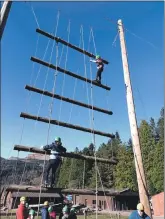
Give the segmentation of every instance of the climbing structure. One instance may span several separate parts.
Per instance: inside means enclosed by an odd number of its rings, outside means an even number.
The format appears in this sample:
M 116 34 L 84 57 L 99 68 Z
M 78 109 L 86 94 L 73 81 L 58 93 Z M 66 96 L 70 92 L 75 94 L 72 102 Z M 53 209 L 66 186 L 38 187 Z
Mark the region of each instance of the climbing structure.
M 42 122 L 65 127 L 78 130 L 95 134 L 108 137 L 110 138 L 114 138 L 115 137 L 113 134 L 102 132 L 98 130 L 95 130 L 80 126 L 67 123 L 53 119 L 49 119 L 44 117 L 37 116 L 22 112 L 20 115 L 20 117 L 28 119 L 36 120 Z M 32 86 L 26 85 L 25 88 L 26 89 L 30 91 L 54 98 L 67 102 L 87 108 L 101 112 L 112 116 L 113 112 L 105 109 L 102 109 L 96 106 L 83 103 L 63 96 L 57 95 L 56 93 L 50 92 L 46 90 L 42 90 L 38 88 Z M 39 59 L 35 57 L 31 57 L 31 61 L 38 63 L 42 65 L 63 73 L 66 74 L 70 76 L 99 87 L 103 89 L 110 90 L 110 87 L 107 86 L 102 84 L 97 83 L 97 82 L 90 79 L 86 78 L 64 69 L 58 66 L 56 66 L 52 64 Z M 60 43 L 88 56 L 91 57 L 95 58 L 96 56 L 95 55 L 76 46 L 58 37 L 52 35 L 40 29 L 36 29 L 36 33 L 37 32 L 53 40 L 55 40 L 57 44 Z M 29 149 L 26 147 L 20 145 L 16 145 L 13 150 L 19 150 L 35 152 L 40 153 L 44 153 L 42 152 L 32 148 L 32 146 L 29 147 Z M 108 64 L 109 62 L 104 59 L 102 59 L 104 63 L 104 64 Z M 68 156 L 66 155 L 61 155 L 66 157 Z M 72 157 L 74 156 L 69 156 Z
M 47 145 L 49 142 L 49 138 L 50 124 L 56 125 L 81 131 L 91 133 L 93 141 L 94 149 L 95 150 L 94 157 L 88 156 L 72 153 L 63 153 L 59 154 L 63 157 L 65 157 L 84 160 L 91 161 L 95 162 L 96 178 L 96 206 L 97 204 L 97 195 L 98 191 L 97 186 L 97 176 L 101 177 L 97 166 L 97 162 L 101 162 L 107 164 L 115 165 L 117 162 L 113 157 L 110 159 L 101 158 L 97 158 L 96 154 L 96 150 L 95 135 L 104 136 L 110 138 L 114 138 L 115 136 L 114 134 L 102 132 L 102 131 L 94 129 L 94 123 L 93 125 L 94 117 L 93 112 L 94 110 L 108 115 L 112 115 L 113 113 L 112 111 L 94 106 L 92 98 L 92 92 L 93 86 L 97 86 L 101 89 L 106 89 L 104 90 L 110 91 L 110 87 L 96 82 L 91 79 L 87 78 L 86 73 L 84 77 L 76 73 L 69 71 L 65 68 L 61 68 L 57 60 L 58 54 L 58 45 L 61 44 L 70 48 L 79 52 L 86 56 L 93 58 L 96 58 L 96 48 L 95 51 L 95 55 L 89 52 L 84 49 L 84 43 L 81 50 L 80 46 L 72 45 L 69 41 L 69 36 L 67 41 L 57 37 L 57 28 L 58 24 L 59 14 L 57 16 L 57 24 L 54 36 L 38 28 L 35 31 L 45 37 L 49 38 L 49 40 L 53 40 L 53 45 L 56 45 L 56 65 L 51 64 L 52 52 L 51 57 L 49 62 L 47 62 L 36 57 L 31 57 L 31 62 L 36 63 L 49 68 L 55 70 L 54 76 L 54 80 L 52 92 L 47 91 L 49 90 L 41 89 L 37 88 L 34 82 L 34 86 L 28 85 L 24 88 L 30 92 L 34 92 L 42 95 L 42 97 L 45 96 L 52 98 L 50 106 L 50 113 L 49 118 L 45 117 L 42 117 L 38 115 L 32 115 L 26 112 L 21 112 L 20 117 L 27 119 L 43 122 L 48 124 Z M 91 128 L 88 128 L 54 119 L 52 118 L 53 104 L 53 99 L 57 99 L 63 101 L 83 107 L 92 110 Z M 66 97 L 62 95 L 58 95 L 55 91 L 57 73 L 59 72 L 77 79 L 90 84 L 91 86 L 91 99 L 92 104 L 90 105 L 88 100 L 88 104 Z M 45 155 L 45 158 L 43 168 L 43 174 L 44 172 L 46 158 L 46 155 L 51 153 L 49 151 L 45 151 L 31 145 L 27 146 L 21 145 L 21 140 L 19 144 L 14 146 L 14 150 L 28 152 L 43 154 Z M 39 190 L 39 205 L 41 200 L 41 192 L 47 189 L 42 187 L 43 175 L 42 173 L 40 186 Z M 104 64 L 108 64 L 109 62 L 102 58 Z M 21 188 L 21 182 L 18 188 L 18 193 Z M 96 219 L 97 219 L 97 209 L 96 211 Z M 91 32 L 93 35 L 93 31 L 91 28 Z M 83 31 L 82 27 L 80 31 Z M 14 205 L 15 208 L 16 201 Z M 38 211 L 39 213 L 39 206 Z M 85 63 L 85 57 L 84 60 Z M 66 68 L 66 62 L 65 65 Z

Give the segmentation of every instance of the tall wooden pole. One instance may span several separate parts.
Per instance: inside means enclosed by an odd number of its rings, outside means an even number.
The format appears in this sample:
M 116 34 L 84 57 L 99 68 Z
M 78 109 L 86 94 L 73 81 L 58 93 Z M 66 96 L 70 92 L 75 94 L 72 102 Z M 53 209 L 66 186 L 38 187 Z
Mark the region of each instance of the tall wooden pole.
M 13 1 L 7 1 L 9 0 L 5 1 L 4 2 L 1 9 L 1 14 L 0 29 L 0 38 L 2 38 L 3 33 L 7 20 L 10 10 L 12 2 Z
M 143 165 L 141 151 L 139 138 L 137 126 L 136 116 L 134 103 L 132 90 L 130 76 L 128 63 L 126 47 L 122 22 L 121 20 L 118 20 L 118 27 L 120 40 L 121 50 L 122 59 L 124 75 L 125 84 L 126 92 L 127 105 L 128 109 L 128 113 L 130 125 L 131 134 L 134 152 L 135 165 L 139 192 L 140 202 L 144 205 L 145 209 L 145 212 L 151 217 L 152 217 L 150 207 L 146 182 Z

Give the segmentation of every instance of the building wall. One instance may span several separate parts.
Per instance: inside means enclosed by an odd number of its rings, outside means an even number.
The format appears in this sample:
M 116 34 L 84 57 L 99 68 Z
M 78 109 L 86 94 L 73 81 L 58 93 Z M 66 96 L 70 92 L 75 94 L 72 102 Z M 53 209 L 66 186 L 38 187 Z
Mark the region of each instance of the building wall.
M 96 207 L 96 196 L 94 195 L 73 195 L 73 203 L 76 204 L 85 204 L 87 206 Z M 112 198 L 110 196 L 106 196 L 106 201 L 104 196 L 98 196 L 98 206 L 103 209 L 108 209 L 110 208 L 112 211 Z M 107 205 L 108 202 L 109 207 Z
M 152 205 L 154 213 L 154 216 L 164 216 L 164 192 L 163 192 L 161 193 L 160 193 L 154 196 L 152 196 Z
M 125 210 L 135 210 L 138 202 L 138 196 L 98 196 L 98 205 L 101 209 L 106 210 L 116 211 Z M 83 204 L 90 207 L 96 207 L 96 196 L 94 195 L 73 195 L 73 203 L 76 204 Z

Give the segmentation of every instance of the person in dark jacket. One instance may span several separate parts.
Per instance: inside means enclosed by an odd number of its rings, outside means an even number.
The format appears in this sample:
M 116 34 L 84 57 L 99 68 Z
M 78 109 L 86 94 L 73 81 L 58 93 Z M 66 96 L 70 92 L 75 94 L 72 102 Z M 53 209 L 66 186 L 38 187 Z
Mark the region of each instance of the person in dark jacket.
M 144 211 L 144 207 L 142 203 L 139 203 L 137 206 L 137 210 L 132 212 L 130 216 L 129 215 L 129 219 L 151 219 Z
M 44 150 L 51 150 L 50 158 L 49 159 L 49 163 L 45 172 L 45 186 L 49 185 L 48 184 L 48 178 L 50 170 L 52 170 L 51 183 L 51 188 L 55 182 L 55 176 L 57 168 L 58 168 L 62 161 L 61 156 L 60 157 L 59 153 L 64 153 L 66 152 L 66 148 L 62 146 L 61 138 L 57 137 L 56 136 L 55 140 L 56 141 L 52 143 L 52 144 L 40 147 Z
M 68 217 L 68 219 L 77 219 L 76 210 L 73 206 L 70 211 L 70 213 Z
M 97 65 L 97 70 L 98 68 L 96 75 L 96 81 L 99 83 L 101 83 L 101 76 L 104 69 L 104 65 L 102 60 L 100 56 L 98 54 L 96 57 L 96 60 L 90 60 L 91 62 L 95 62 Z
M 17 210 L 16 211 L 16 219 L 27 219 L 28 217 L 28 207 L 27 209 L 25 205 L 26 203 L 26 197 L 21 197 L 20 200 L 20 205 L 19 205 Z
M 50 219 L 49 213 L 48 210 L 49 206 L 49 202 L 47 201 L 44 202 L 44 207 L 42 207 L 41 212 L 41 219 Z

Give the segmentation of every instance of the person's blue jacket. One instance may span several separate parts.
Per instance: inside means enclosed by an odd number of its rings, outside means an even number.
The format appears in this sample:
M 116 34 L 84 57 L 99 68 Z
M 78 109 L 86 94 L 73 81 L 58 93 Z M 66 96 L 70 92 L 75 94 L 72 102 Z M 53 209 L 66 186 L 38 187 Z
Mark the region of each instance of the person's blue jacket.
M 48 209 L 48 207 L 43 207 L 41 210 L 41 219 L 50 219 Z
M 151 219 L 148 215 L 144 213 L 142 217 L 139 215 L 137 210 L 135 211 L 133 211 L 129 217 L 129 219 Z
M 56 142 L 53 142 L 52 144 L 44 146 L 43 149 L 46 150 L 51 150 L 50 160 L 51 159 L 60 159 L 60 155 L 59 157 L 58 153 L 65 153 L 66 152 L 66 148 L 61 145 L 59 145 L 57 146 Z

